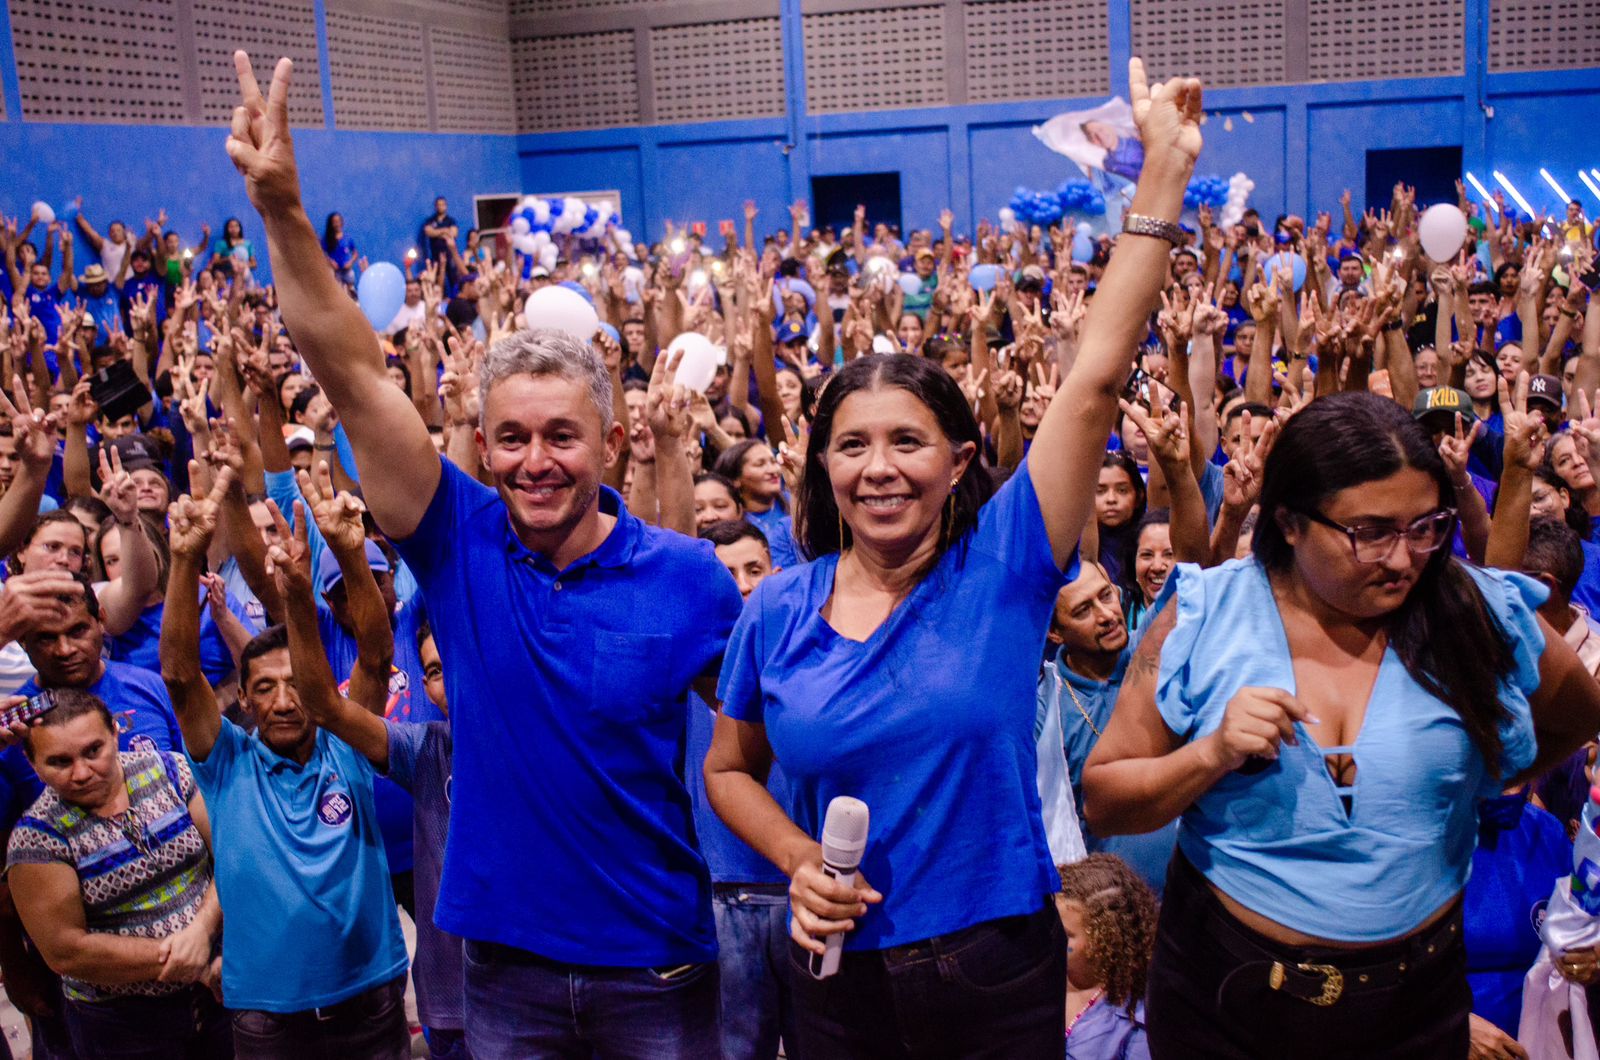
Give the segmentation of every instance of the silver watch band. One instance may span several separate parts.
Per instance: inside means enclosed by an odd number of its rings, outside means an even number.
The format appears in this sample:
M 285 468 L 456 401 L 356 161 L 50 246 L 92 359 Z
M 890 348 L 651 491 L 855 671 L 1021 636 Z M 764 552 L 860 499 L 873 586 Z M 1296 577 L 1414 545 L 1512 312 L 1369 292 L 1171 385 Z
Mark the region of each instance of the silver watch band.
M 1125 213 L 1123 217 L 1123 233 L 1150 236 L 1162 239 L 1176 246 L 1188 245 L 1189 237 L 1178 224 L 1139 214 Z

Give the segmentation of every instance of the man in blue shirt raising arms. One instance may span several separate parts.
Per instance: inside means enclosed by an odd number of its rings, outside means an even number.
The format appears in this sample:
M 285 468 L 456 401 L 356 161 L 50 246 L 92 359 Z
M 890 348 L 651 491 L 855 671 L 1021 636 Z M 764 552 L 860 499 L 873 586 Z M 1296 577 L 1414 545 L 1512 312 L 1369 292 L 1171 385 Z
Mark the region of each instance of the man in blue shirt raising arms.
M 696 846 L 683 770 L 691 684 L 708 695 L 741 599 L 708 545 L 650 527 L 630 515 L 600 477 L 625 444 L 625 429 L 613 421 L 610 378 L 588 344 L 548 330 L 519 333 L 488 351 L 482 370 L 478 451 L 497 488 L 491 491 L 440 458 L 415 407 L 388 379 L 376 336 L 331 271 L 302 203 L 288 120 L 289 60 L 280 60 L 265 99 L 243 52 L 235 54 L 245 104 L 236 110 L 227 149 L 264 221 L 284 320 L 344 425 L 359 462 L 366 503 L 423 588 L 445 669 L 455 754 L 450 829 L 435 922 L 466 941 L 465 1007 L 468 1049 L 478 1059 L 591 1053 L 604 1057 L 697 1058 L 718 1054 L 716 946 L 709 875 Z M 659 477 L 683 449 L 659 437 L 688 429 L 682 395 L 659 376 L 650 399 Z
M 236 1054 L 256 1060 L 299 1060 L 312 1055 L 343 1055 L 381 1060 L 401 1060 L 411 1054 L 403 1000 L 408 956 L 395 910 L 373 796 L 374 770 L 362 753 L 316 725 L 302 698 L 322 686 L 295 671 L 284 626 L 275 626 L 254 638 L 240 654 L 240 698 L 258 725 L 253 735 L 222 716 L 198 659 L 199 617 L 197 582 L 233 472 L 224 468 L 209 497 L 182 497 L 171 507 L 171 573 L 161 639 L 162 674 L 172 698 L 194 774 L 213 820 L 215 872 L 226 929 L 222 966 L 223 1001 L 232 1013 Z M 352 585 L 363 577 L 373 620 L 351 683 L 353 698 L 381 710 L 392 645 L 379 596 L 360 547 L 341 550 L 333 546 Z M 331 671 L 322 659 L 324 684 L 332 684 Z

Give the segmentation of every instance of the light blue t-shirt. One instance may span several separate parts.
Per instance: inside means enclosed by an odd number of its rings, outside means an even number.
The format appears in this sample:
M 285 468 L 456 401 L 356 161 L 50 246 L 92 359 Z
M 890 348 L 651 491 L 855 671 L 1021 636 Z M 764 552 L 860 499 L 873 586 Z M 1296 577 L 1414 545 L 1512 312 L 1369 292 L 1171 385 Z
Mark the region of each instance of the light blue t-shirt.
M 1487 768 L 1455 710 L 1419 687 L 1392 648 L 1386 649 L 1357 740 L 1350 748 L 1321 748 L 1297 722 L 1298 745 L 1283 744 L 1278 759 L 1256 774 L 1229 773 L 1183 814 L 1178 843 L 1188 860 L 1222 891 L 1288 928 L 1325 938 L 1354 942 L 1386 941 L 1409 933 L 1462 890 L 1477 837 L 1476 803 L 1499 792 L 1502 783 L 1532 762 L 1536 749 L 1528 697 L 1537 687 L 1544 640 L 1535 611 L 1548 592 L 1527 576 L 1466 567 L 1514 652 L 1514 668 L 1500 695 L 1509 717 L 1498 726 L 1503 745 L 1498 778 Z M 1217 729 L 1230 699 L 1245 686 L 1296 689 L 1287 639 L 1266 572 L 1254 559 L 1232 560 L 1203 572 L 1189 563 L 1177 566 L 1153 609 L 1159 611 L 1176 595 L 1177 619 L 1162 648 L 1156 706 L 1168 728 L 1187 743 Z M 1322 756 L 1339 751 L 1353 754 L 1358 769 L 1348 816 Z
M 1175 847 L 1178 822 L 1174 821 L 1150 834 L 1097 837 L 1089 827 L 1084 813 L 1082 779 L 1085 762 L 1111 718 L 1134 647 L 1131 643 L 1121 653 L 1110 680 L 1097 681 L 1076 674 L 1067 667 L 1061 651 L 1044 668 L 1039 678 L 1036 730 L 1053 699 L 1060 717 L 1066 763 L 1085 847 L 1090 852 L 1107 852 L 1123 858 L 1159 896 L 1163 891 L 1168 866 Z
M 213 822 L 215 873 L 225 926 L 222 980 L 226 1008 L 287 1013 L 332 1005 L 405 974 L 408 964 L 373 803 L 373 768 L 365 758 L 324 730 L 319 730 L 311 756 L 303 767 L 275 752 L 225 718 L 215 744 L 204 761 L 190 760 Z
M 980 512 L 976 530 L 956 543 L 864 643 L 837 634 L 819 613 L 833 591 L 837 554 L 767 577 L 751 597 L 728 643 L 719 689 L 728 716 L 764 726 L 791 786 L 790 818 L 810 835 L 817 838 L 831 798 L 848 794 L 868 803 L 872 821 L 861 872 L 885 896 L 845 939 L 846 950 L 879 949 L 938 936 L 993 919 L 1036 912 L 1060 886 L 1046 842 L 1036 781 L 1037 759 L 1033 732 L 1035 680 L 1056 593 L 1076 572 L 1076 556 L 1065 576 L 1055 561 L 1026 461 Z

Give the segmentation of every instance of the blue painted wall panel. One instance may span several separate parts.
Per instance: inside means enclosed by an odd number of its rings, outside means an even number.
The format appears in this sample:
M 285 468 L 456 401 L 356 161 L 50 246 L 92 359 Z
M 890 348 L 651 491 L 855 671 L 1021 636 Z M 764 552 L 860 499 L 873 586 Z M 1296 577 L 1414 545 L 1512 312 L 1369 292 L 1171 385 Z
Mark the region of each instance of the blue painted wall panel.
M 1489 165 L 1503 171 L 1536 208 L 1561 212 L 1554 191 L 1540 178 L 1538 170 L 1544 165 L 1568 194 L 1580 199 L 1590 217 L 1600 214 L 1600 201 L 1577 177 L 1578 169 L 1600 168 L 1600 140 L 1593 131 L 1594 116 L 1600 113 L 1600 87 L 1592 91 L 1561 95 L 1527 94 L 1490 95 L 1489 100 L 1496 114 L 1487 124 Z M 1488 171 L 1474 174 L 1494 191 L 1495 186 Z
M 853 132 L 828 135 L 814 133 L 808 137 L 809 172 L 813 176 L 835 176 L 854 173 L 901 172 L 902 225 L 913 227 L 930 227 L 936 224 L 939 211 L 951 204 L 949 135 L 944 127 L 914 129 L 887 129 L 881 132 Z
M 1308 157 L 1306 161 L 1310 202 L 1320 209 L 1335 210 L 1342 190 L 1349 188 L 1354 194 L 1353 208 L 1359 213 L 1364 207 L 1365 159 L 1367 149 L 1456 146 L 1462 143 L 1462 101 L 1458 98 L 1354 105 L 1313 105 L 1308 108 Z M 1388 203 L 1370 203 L 1365 206 L 1382 207 Z
M 657 204 L 650 214 L 657 227 L 650 229 L 653 238 L 660 238 L 660 219 L 671 219 L 679 225 L 696 220 L 706 222 L 714 247 L 723 245 L 714 237 L 719 220 L 734 220 L 742 232 L 742 204 L 752 198 L 760 211 L 755 225 L 760 233 L 788 227 L 788 164 L 777 136 L 762 136 L 750 139 L 682 140 L 661 143 L 655 154 L 657 182 L 653 195 Z
M 43 199 L 58 209 L 74 196 L 84 195 L 86 212 L 99 228 L 116 216 L 139 228 L 163 206 L 186 242 L 197 239 L 200 222 L 209 222 L 218 236 L 226 217 L 239 216 L 249 236 L 258 241 L 258 256 L 265 266 L 260 222 L 246 199 L 243 183 L 225 153 L 225 133 L 221 128 L 61 124 L 0 122 L 0 213 L 25 215 L 32 201 Z M 305 130 L 295 130 L 295 144 L 309 213 L 319 229 L 327 211 L 344 212 L 349 232 L 370 260 L 401 261 L 435 195 L 445 195 L 463 228 L 470 226 L 473 193 L 516 192 L 522 185 L 514 137 Z

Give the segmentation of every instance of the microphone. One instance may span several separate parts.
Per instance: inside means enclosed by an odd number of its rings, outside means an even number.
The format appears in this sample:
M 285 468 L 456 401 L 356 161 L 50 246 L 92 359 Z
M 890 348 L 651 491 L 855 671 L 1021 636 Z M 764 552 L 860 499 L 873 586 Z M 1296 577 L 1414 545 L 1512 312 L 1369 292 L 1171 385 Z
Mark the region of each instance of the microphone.
M 849 796 L 837 796 L 830 801 L 826 814 L 821 839 L 825 874 L 853 887 L 858 877 L 857 871 L 866 843 L 869 824 L 869 809 L 863 801 Z M 827 936 L 825 955 L 819 956 L 813 953 L 809 957 L 809 971 L 814 978 L 823 979 L 834 975 L 838 970 L 842 954 L 843 932 Z

